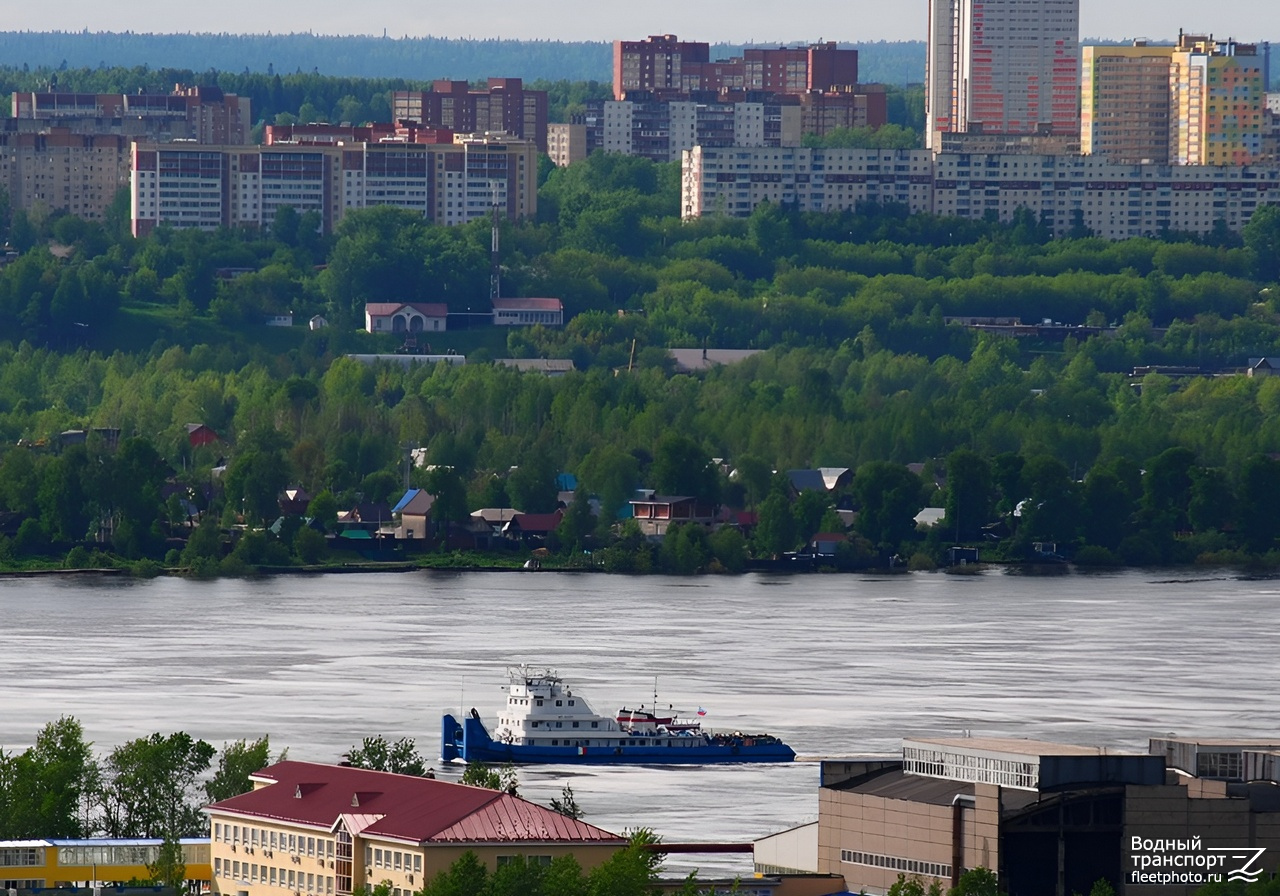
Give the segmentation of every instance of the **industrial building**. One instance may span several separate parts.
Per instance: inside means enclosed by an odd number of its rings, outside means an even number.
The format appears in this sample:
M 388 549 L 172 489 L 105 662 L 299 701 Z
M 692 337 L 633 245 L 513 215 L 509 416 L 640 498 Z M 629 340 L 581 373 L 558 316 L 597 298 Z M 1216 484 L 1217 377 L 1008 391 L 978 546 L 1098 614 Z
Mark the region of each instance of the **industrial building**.
M 1252 865 L 1262 854 L 1280 850 L 1280 795 L 1273 743 L 1154 739 L 1147 754 L 1113 752 L 1103 748 L 1011 738 L 952 737 L 904 739 L 900 756 L 823 762 L 817 833 L 817 872 L 844 874 L 851 891 L 883 894 L 902 874 L 953 887 L 965 870 L 982 867 L 997 873 L 1001 890 L 1012 896 L 1087 893 L 1098 880 L 1105 879 L 1119 892 L 1151 896 L 1189 896 L 1206 881 L 1172 874 L 1211 869 L 1271 872 L 1275 863 Z M 802 866 L 806 853 L 798 830 L 781 834 L 762 855 L 775 867 Z M 1197 776 L 1166 764 L 1172 760 L 1224 774 L 1220 777 Z M 1249 772 L 1267 772 L 1269 777 L 1253 778 Z

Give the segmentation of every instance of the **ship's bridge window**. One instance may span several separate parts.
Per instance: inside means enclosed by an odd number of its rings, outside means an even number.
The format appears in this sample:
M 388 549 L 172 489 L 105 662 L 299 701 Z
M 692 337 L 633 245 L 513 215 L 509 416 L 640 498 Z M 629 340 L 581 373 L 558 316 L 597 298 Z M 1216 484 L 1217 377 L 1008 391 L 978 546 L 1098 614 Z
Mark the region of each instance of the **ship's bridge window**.
M 562 722 L 557 721 L 556 723 L 556 727 L 559 728 L 563 727 L 562 726 Z
M 543 704 L 543 700 L 541 699 L 537 699 L 536 704 L 538 706 L 542 706 Z
M 567 702 L 569 706 L 574 706 L 575 704 L 575 700 L 571 699 Z
M 571 724 L 573 728 L 578 728 L 579 726 L 579 722 L 575 721 Z
M 598 722 L 592 722 L 592 728 L 598 728 Z
M 562 706 L 563 702 L 560 700 L 556 700 L 555 706 Z

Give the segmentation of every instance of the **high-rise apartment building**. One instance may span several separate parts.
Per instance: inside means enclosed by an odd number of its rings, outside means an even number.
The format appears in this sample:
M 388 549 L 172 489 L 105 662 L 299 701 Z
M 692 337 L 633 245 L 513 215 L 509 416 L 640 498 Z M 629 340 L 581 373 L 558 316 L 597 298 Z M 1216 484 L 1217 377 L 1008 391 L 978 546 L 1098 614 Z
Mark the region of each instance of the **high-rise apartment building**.
M 638 92 L 676 99 L 677 95 L 700 91 L 742 90 L 797 95 L 812 91 L 826 92 L 851 89 L 858 83 L 858 57 L 856 49 L 839 48 L 834 41 L 794 47 L 753 47 L 745 49 L 742 57 L 710 62 L 708 43 L 679 41 L 675 35 L 656 35 L 641 41 L 614 41 L 614 96 L 619 102 Z
M 1255 163 L 1268 155 L 1263 143 L 1269 131 L 1265 92 L 1269 46 L 1265 44 L 1244 44 L 1233 41 L 1219 42 L 1210 37 L 1180 34 L 1175 45 L 1150 46 L 1141 42 L 1125 47 L 1085 46 L 1082 53 L 1081 150 L 1086 154 L 1104 155 L 1113 162 L 1142 163 L 1230 165 Z
M 1210 37 L 1181 35 L 1171 59 L 1170 76 L 1170 161 L 1176 164 L 1238 165 L 1254 162 L 1261 157 L 1265 118 L 1267 78 L 1267 45 L 1244 44 L 1229 40 L 1221 43 Z
M 1113 162 L 1168 164 L 1170 143 L 1170 64 L 1176 48 L 1172 46 L 1152 46 L 1140 41 L 1130 46 L 1086 46 L 1082 49 L 1081 129 L 1081 152 L 1090 155 L 1103 155 Z
M 615 100 L 624 100 L 627 91 L 690 90 L 683 79 L 688 68 L 709 62 L 709 43 L 681 41 L 674 34 L 650 36 L 642 41 L 615 41 L 613 45 L 613 83 Z
M 926 73 L 926 147 L 939 151 L 943 134 L 995 134 L 1079 137 L 1079 60 L 1078 56 L 1079 0 L 930 0 Z
M 472 90 L 466 81 L 435 80 L 432 91 L 395 91 L 392 95 L 392 116 L 394 122 L 415 122 L 427 128 L 440 128 L 462 133 L 502 132 L 534 142 L 540 151 L 547 152 L 548 97 L 545 91 L 525 89 L 520 78 L 489 78 L 486 90 Z

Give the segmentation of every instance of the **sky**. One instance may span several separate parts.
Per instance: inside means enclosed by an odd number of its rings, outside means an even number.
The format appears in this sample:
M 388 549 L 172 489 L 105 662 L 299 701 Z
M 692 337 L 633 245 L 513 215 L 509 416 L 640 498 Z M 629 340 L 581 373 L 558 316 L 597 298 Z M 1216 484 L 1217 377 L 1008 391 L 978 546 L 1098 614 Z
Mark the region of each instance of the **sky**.
M 905 3 L 880 0 L 697 0 L 645 0 L 626 2 L 591 0 L 486 0 L 481 4 L 437 0 L 411 4 L 400 0 L 361 0 L 357 3 L 328 0 L 221 0 L 217 3 L 192 4 L 158 0 L 112 3 L 99 0 L 62 0 L 52 6 L 13 2 L 0 23 L 2 30 L 88 30 L 92 31 L 273 33 L 304 31 L 327 34 L 383 34 L 393 37 L 433 35 L 443 37 L 584 40 L 638 39 L 650 34 L 673 33 L 692 41 L 772 43 L 925 39 L 927 0 L 909 0 Z M 1274 0 L 1113 0 L 1081 0 L 1081 37 L 1173 39 L 1179 27 L 1190 33 L 1206 33 L 1247 41 L 1280 38 L 1280 10 Z M 484 22 L 467 20 L 479 6 L 486 12 Z

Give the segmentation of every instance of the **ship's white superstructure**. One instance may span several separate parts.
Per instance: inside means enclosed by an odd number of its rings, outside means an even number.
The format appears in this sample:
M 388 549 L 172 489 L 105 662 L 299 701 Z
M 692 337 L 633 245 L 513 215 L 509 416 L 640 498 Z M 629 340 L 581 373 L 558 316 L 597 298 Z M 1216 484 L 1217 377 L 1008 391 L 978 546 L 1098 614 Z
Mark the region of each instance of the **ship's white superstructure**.
M 678 725 L 655 724 L 653 714 L 636 712 L 631 718 L 630 711 L 620 711 L 619 716 L 602 715 L 594 711 L 585 698 L 576 695 L 553 670 L 520 666 L 508 668 L 509 684 L 506 704 L 499 713 L 494 739 L 497 743 L 515 745 L 598 747 L 623 747 L 651 744 L 675 747 L 700 745 L 706 741 L 697 729 Z M 620 725 L 619 718 L 623 712 L 629 714 L 626 723 Z

